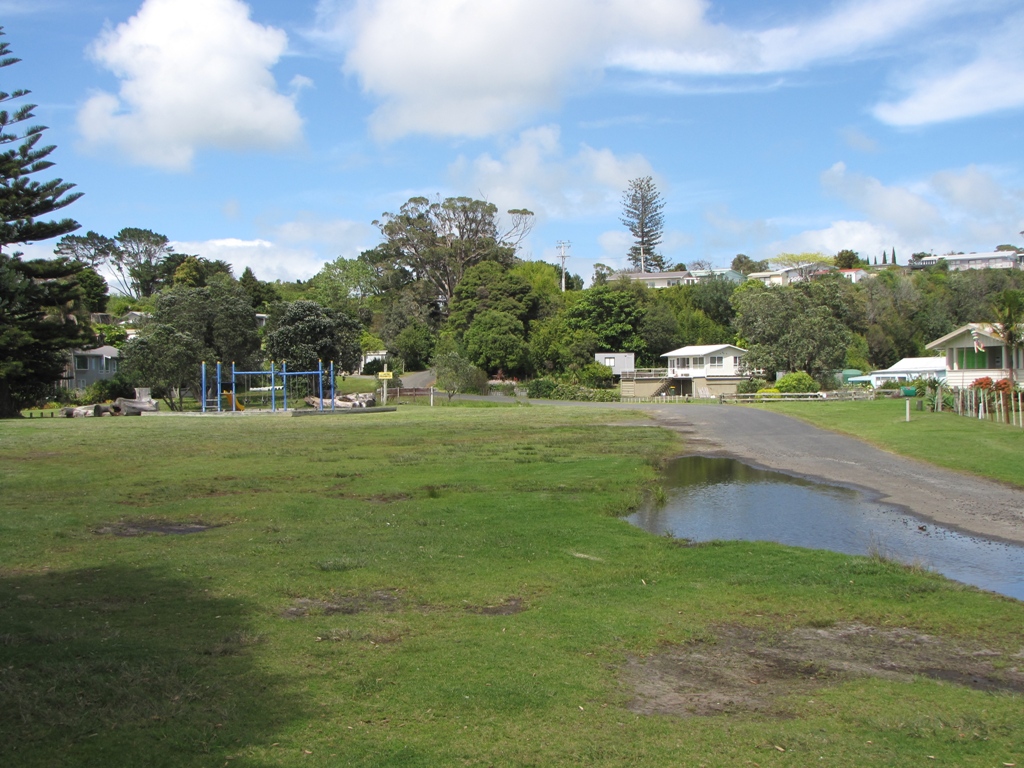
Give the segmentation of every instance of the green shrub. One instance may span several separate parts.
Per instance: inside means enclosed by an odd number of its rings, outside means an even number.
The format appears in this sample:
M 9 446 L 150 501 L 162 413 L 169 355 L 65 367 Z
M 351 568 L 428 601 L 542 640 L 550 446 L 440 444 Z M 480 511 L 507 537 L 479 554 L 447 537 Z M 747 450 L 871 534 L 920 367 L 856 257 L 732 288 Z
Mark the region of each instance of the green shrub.
M 582 368 L 579 372 L 579 382 L 585 387 L 591 388 L 608 389 L 614 386 L 614 374 L 611 368 L 595 361 L 590 363 Z
M 112 378 L 97 381 L 87 387 L 81 400 L 86 404 L 103 403 L 115 400 L 119 397 L 133 399 L 135 395 L 134 387 L 126 380 L 116 376 Z
M 808 374 L 804 372 L 792 372 L 785 375 L 776 382 L 775 389 L 780 392 L 791 393 L 803 393 L 818 392 L 821 386 Z
M 780 390 L 776 388 L 766 388 L 764 389 L 758 390 L 756 399 L 759 400 L 780 399 Z
M 558 383 L 549 395 L 550 399 L 557 400 L 591 402 L 617 402 L 621 399 L 617 390 L 599 389 L 594 389 L 567 383 Z
M 558 384 L 555 380 L 545 377 L 542 377 L 531 380 L 527 385 L 527 394 L 529 398 L 545 399 L 550 398 L 551 394 Z
M 398 375 L 405 372 L 405 367 L 404 362 L 401 358 L 393 356 L 389 354 L 384 360 L 371 360 L 364 365 L 362 371 L 362 375 L 374 376 L 380 373 L 384 370 L 384 366 L 387 365 L 388 369 Z
M 737 394 L 753 394 L 768 387 L 768 383 L 765 379 L 759 378 L 751 378 L 740 382 L 737 386 Z

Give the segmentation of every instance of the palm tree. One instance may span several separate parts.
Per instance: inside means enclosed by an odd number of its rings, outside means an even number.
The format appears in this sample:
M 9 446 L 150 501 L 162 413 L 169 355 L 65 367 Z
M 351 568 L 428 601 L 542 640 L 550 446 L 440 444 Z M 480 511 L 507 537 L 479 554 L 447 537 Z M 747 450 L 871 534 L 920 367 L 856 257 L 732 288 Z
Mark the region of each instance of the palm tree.
M 1017 353 L 1024 345 L 1024 291 L 1014 290 L 1006 290 L 996 295 L 993 309 L 996 320 L 994 327 L 995 334 L 1003 343 L 1007 351 L 1009 376 L 1010 382 L 1015 385 L 1014 369 L 1017 361 Z

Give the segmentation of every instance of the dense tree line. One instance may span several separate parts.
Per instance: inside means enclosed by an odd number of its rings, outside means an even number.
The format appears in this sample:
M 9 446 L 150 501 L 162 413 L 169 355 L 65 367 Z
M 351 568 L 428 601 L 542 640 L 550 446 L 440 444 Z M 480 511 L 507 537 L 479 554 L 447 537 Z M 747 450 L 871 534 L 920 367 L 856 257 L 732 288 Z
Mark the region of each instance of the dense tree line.
M 735 343 L 750 350 L 749 363 L 768 372 L 801 371 L 822 379 L 839 367 L 878 368 L 923 352 L 926 343 L 969 321 L 997 321 L 1009 335 L 1024 310 L 1024 274 L 1015 270 L 947 271 L 943 265 L 916 270 L 896 265 L 896 253 L 882 255 L 884 268 L 855 285 L 830 270 L 868 264 L 857 253 L 845 249 L 832 258 L 816 254 L 784 254 L 765 262 L 737 254 L 731 266 L 743 275 L 766 270 L 771 264 L 795 266 L 807 280 L 779 288 L 718 278 L 652 291 L 600 264 L 588 290 L 579 275 L 563 275 L 555 265 L 520 259 L 519 246 L 530 231 L 534 214 L 521 208 L 500 215 L 493 203 L 464 197 L 431 200 L 418 196 L 376 221 L 382 241 L 353 259 L 337 258 L 306 281 L 268 283 L 247 268 L 237 280 L 228 264 L 174 251 L 167 236 L 141 227 L 125 227 L 112 236 L 92 232 L 76 236 L 77 222 L 43 218 L 78 198 L 61 178 L 39 183 L 30 177 L 51 167 L 49 146 L 38 147 L 44 126 L 20 127 L 33 116 L 31 103 L 9 111 L 0 108 L 0 417 L 17 415 L 20 408 L 51 391 L 72 348 L 112 343 L 122 346 L 121 384 L 154 387 L 179 409 L 186 389 L 198 394 L 200 363 L 220 360 L 248 368 L 274 360 L 305 371 L 332 360 L 340 370 L 356 370 L 362 353 L 386 349 L 395 369 L 418 369 L 433 364 L 449 394 L 477 386 L 489 376 L 559 378 L 573 384 L 608 382 L 608 370 L 594 362 L 595 352 L 633 352 L 640 366 L 661 367 L 663 353 L 688 344 Z M 667 267 L 657 248 L 661 241 L 664 205 L 650 176 L 632 181 L 623 199 L 623 221 L 635 239 L 628 256 L 635 269 L 660 271 Z M 131 308 L 150 318 L 129 342 L 122 329 L 90 325 L 90 313 L 123 314 Z M 54 259 L 29 261 L 3 251 L 8 245 L 59 237 Z M 0 69 L 17 62 L 0 42 Z M 24 98 L 28 91 L 0 92 L 0 103 Z M 100 271 L 112 275 L 117 293 L 111 297 Z

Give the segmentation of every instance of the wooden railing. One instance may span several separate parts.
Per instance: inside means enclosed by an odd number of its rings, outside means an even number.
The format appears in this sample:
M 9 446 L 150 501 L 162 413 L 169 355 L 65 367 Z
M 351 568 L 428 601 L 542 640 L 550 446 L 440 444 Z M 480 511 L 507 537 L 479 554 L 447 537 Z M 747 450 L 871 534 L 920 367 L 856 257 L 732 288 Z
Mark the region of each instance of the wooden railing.
M 620 378 L 627 381 L 661 379 L 668 376 L 668 368 L 658 369 L 637 369 L 633 371 L 626 371 L 622 373 Z

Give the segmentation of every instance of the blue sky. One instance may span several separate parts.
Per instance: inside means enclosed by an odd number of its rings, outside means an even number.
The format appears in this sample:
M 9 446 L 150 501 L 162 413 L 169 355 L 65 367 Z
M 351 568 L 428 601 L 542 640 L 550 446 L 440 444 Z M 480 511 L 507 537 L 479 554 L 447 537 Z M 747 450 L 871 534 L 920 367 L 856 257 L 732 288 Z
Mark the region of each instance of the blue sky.
M 3 69 L 3 90 L 29 87 L 57 165 L 49 173 L 74 183 L 86 195 L 66 211 L 88 229 L 112 236 L 125 225 L 152 229 L 170 237 L 178 250 L 252 267 L 261 279 L 309 278 L 329 259 L 353 256 L 380 241 L 372 222 L 414 195 L 481 197 L 505 209 L 527 207 L 537 214 L 523 257 L 556 261 L 557 240 L 571 240 L 569 268 L 589 279 L 596 261 L 621 269 L 630 238 L 618 219 L 628 179 L 652 174 L 666 202 L 663 252 L 670 263 L 705 259 L 724 267 L 740 251 L 760 260 L 783 252 L 857 250 L 870 259 L 895 246 L 902 262 L 914 251 L 985 251 L 1000 243 L 1024 244 L 1024 9 L 1018 0 L 557 0 L 0 0 L 0 19 L 19 65 Z M 31 257 L 52 253 L 53 242 L 25 247 Z

